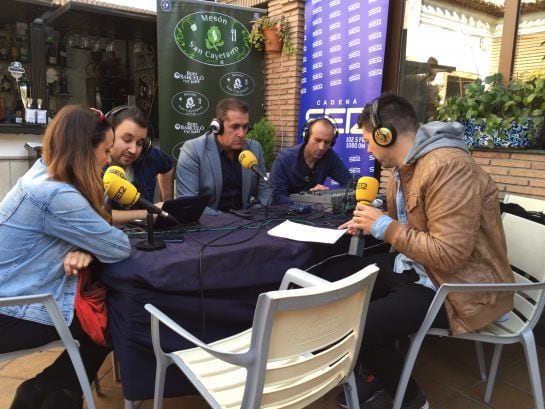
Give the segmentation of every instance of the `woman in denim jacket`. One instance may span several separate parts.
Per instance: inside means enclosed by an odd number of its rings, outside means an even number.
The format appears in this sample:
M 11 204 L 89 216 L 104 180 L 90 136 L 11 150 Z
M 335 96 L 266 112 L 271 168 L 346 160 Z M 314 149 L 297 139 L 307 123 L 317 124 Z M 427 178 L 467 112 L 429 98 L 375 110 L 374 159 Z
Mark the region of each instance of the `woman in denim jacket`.
M 130 256 L 130 246 L 127 236 L 121 231 L 110 225 L 111 216 L 103 207 L 103 188 L 100 169 L 109 161 L 114 138 L 113 130 L 101 112 L 78 105 L 69 105 L 60 110 L 46 130 L 43 141 L 43 158 L 37 160 L 30 170 L 18 180 L 16 184 L 0 203 L 0 297 L 47 293 L 53 295 L 74 337 L 78 340 L 83 361 L 89 378 L 93 379 L 110 349 L 97 344 L 84 332 L 74 310 L 78 272 L 89 265 L 94 258 L 106 263 L 114 263 Z M 82 392 L 70 360 L 65 350 L 54 363 L 34 378 L 23 382 L 18 389 L 10 409 L 82 408 Z M 43 305 L 35 304 L 0 308 L 0 353 L 39 346 L 57 339 L 58 335 Z

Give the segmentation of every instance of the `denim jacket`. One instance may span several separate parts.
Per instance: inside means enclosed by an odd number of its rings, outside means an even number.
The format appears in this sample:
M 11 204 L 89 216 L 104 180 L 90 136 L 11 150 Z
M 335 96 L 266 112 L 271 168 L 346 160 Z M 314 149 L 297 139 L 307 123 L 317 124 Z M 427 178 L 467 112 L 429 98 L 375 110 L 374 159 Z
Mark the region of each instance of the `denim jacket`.
M 130 256 L 130 245 L 127 236 L 120 230 L 110 225 L 92 208 L 87 200 L 74 186 L 64 182 L 54 181 L 49 178 L 47 167 L 40 158 L 34 165 L 16 184 L 0 203 L 0 297 L 4 297 L 48 293 L 53 295 L 67 324 L 71 323 L 73 317 L 75 297 L 78 276 L 66 276 L 63 265 L 65 256 L 70 250 L 80 249 L 92 254 L 101 262 L 114 263 Z M 37 304 L 0 308 L 0 313 L 7 315 L 40 323 L 53 325 L 43 305 Z

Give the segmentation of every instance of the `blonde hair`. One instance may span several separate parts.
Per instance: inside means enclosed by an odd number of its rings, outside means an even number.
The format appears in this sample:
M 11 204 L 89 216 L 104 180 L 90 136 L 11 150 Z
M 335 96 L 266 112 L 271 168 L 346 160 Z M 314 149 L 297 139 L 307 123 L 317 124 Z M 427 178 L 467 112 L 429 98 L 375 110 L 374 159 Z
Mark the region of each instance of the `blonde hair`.
M 43 159 L 48 168 L 49 174 L 52 179 L 72 184 L 89 202 L 92 208 L 102 217 L 111 223 L 111 216 L 103 205 L 104 189 L 100 174 L 97 170 L 99 166 L 94 150 L 105 139 L 106 131 L 113 129 L 104 117 L 97 118 L 97 112 L 80 105 L 67 105 L 60 110 L 46 129 L 43 141 Z

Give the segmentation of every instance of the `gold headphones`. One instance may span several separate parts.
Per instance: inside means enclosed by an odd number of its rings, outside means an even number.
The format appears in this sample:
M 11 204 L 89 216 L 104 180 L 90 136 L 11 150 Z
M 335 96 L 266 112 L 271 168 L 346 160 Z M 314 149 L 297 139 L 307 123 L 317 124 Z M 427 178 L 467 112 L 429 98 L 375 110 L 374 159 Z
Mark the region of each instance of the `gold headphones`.
M 374 142 L 378 145 L 382 147 L 386 147 L 390 146 L 395 143 L 396 138 L 397 134 L 396 129 L 392 126 L 388 124 L 383 124 L 381 123 L 378 111 L 378 98 L 373 103 L 371 109 L 371 113 L 370 117 L 371 123 L 373 127 L 372 134 Z

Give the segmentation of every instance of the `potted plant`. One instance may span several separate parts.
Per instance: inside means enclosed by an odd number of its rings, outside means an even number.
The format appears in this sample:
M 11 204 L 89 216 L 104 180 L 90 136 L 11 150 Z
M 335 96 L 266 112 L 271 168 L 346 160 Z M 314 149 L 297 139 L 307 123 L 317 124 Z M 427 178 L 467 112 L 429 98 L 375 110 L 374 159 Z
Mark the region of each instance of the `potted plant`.
M 294 55 L 297 51 L 291 43 L 288 23 L 284 16 L 279 19 L 275 19 L 265 15 L 266 16 L 259 17 L 253 24 L 249 37 L 249 41 L 251 45 L 260 51 L 262 50 L 274 52 L 281 52 L 288 55 Z
M 501 74 L 495 74 L 487 77 L 483 80 L 477 79 L 473 82 L 464 86 L 465 93 L 461 96 L 449 97 L 444 103 L 437 106 L 437 112 L 434 119 L 442 121 L 458 121 L 466 125 L 465 138 L 470 147 L 505 148 L 532 148 L 538 145 L 544 120 L 543 113 L 545 109 L 545 78 L 538 76 L 532 76 L 525 80 L 521 79 L 513 79 L 507 86 L 503 84 Z
M 257 140 L 260 144 L 262 146 L 265 163 L 265 167 L 268 172 L 271 168 L 274 157 L 274 144 L 275 128 L 273 124 L 263 116 L 259 121 L 254 124 L 248 134 L 248 138 Z

